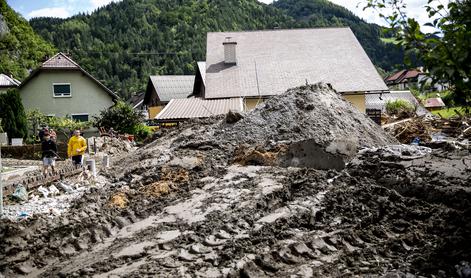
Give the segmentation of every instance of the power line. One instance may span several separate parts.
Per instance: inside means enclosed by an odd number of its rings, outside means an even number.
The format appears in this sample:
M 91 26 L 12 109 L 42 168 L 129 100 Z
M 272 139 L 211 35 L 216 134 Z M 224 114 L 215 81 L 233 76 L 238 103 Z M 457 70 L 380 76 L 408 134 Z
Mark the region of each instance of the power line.
M 171 56 L 183 55 L 188 54 L 198 54 L 195 52 L 187 52 L 183 53 L 171 52 L 136 52 L 108 51 L 102 51 L 82 50 L 75 50 L 76 53 L 81 52 L 99 54 L 121 54 L 143 56 L 149 56 L 153 55 L 164 56 L 166 55 Z M 73 51 L 69 51 L 67 52 L 71 52 Z

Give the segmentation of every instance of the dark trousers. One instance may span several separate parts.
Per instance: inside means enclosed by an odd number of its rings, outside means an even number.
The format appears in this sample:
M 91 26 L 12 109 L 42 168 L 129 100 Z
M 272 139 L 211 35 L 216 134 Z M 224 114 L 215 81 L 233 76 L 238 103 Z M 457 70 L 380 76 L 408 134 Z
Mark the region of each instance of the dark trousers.
M 78 155 L 76 156 L 72 156 L 72 161 L 74 164 L 75 165 L 82 165 L 82 155 Z

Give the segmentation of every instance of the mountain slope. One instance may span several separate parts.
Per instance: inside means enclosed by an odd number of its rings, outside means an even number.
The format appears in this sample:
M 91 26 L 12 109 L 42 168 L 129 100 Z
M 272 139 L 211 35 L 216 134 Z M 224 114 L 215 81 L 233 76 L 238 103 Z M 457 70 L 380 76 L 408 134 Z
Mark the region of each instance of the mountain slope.
M 47 56 L 53 54 L 55 50 L 53 46 L 35 33 L 28 22 L 10 8 L 5 0 L 0 0 L 0 73 L 10 74 L 19 79 L 25 78 L 28 74 L 28 70 L 33 68 Z
M 113 3 L 88 15 L 80 15 L 67 19 L 39 18 L 33 19 L 29 22 L 39 34 L 58 47 L 61 51 L 70 53 L 74 59 L 112 89 L 120 92 L 121 96 L 128 98 L 129 92 L 143 90 L 149 74 L 194 74 L 195 61 L 205 59 L 206 33 L 210 31 L 221 31 L 332 26 L 350 26 L 376 65 L 389 70 L 401 57 L 398 51 L 380 41 L 380 27 L 366 23 L 345 9 L 324 0 L 280 0 L 271 5 L 262 4 L 255 0 L 124 0 L 117 3 Z
M 377 25 L 367 23 L 348 10 L 327 0 L 277 0 L 272 5 L 277 8 L 284 11 L 288 15 L 297 20 L 298 24 L 305 27 L 349 26 L 352 30 L 376 66 L 386 70 L 391 70 L 397 64 L 401 64 L 403 60 L 403 55 L 401 50 L 394 45 L 385 43 L 381 39 L 381 27 Z

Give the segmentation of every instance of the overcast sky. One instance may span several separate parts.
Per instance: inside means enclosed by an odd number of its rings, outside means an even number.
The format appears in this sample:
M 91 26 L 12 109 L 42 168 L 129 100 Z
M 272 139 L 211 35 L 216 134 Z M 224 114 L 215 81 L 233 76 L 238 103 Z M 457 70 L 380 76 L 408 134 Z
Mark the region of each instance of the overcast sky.
M 35 17 L 45 16 L 66 18 L 81 12 L 90 12 L 111 2 L 119 1 L 121 0 L 7 0 L 8 4 L 21 14 L 28 19 Z M 361 2 L 365 4 L 366 0 L 329 0 L 332 2 L 345 7 L 368 22 L 373 23 L 383 24 L 376 12 L 369 10 L 365 11 L 361 10 L 364 4 L 357 5 Z M 422 24 L 427 23 L 427 15 L 423 7 L 427 2 L 427 0 L 405 0 L 408 6 L 407 11 L 409 17 L 414 17 Z M 267 3 L 271 3 L 273 0 L 259 0 L 262 2 Z M 448 0 L 442 0 L 442 2 L 448 2 Z

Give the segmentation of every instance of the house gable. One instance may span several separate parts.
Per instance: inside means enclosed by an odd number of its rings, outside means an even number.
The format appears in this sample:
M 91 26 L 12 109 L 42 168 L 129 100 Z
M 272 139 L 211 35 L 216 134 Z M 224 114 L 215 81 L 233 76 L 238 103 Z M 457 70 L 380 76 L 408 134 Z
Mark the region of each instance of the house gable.
M 91 116 L 96 115 L 101 111 L 113 105 L 118 98 L 115 94 L 71 59 L 62 53 L 58 53 L 44 63 L 30 74 L 20 86 L 20 95 L 26 109 L 38 109 L 45 114 L 50 114 L 58 116 L 75 115 L 87 115 Z
M 114 104 L 114 99 L 100 86 L 79 70 L 41 70 L 36 75 L 20 88 L 20 93 L 25 109 L 38 109 L 45 114 L 51 114 L 56 116 L 89 115 L 89 118 Z M 54 95 L 54 85 L 70 85 L 70 95 Z

